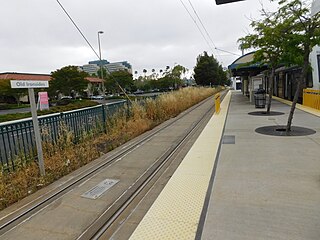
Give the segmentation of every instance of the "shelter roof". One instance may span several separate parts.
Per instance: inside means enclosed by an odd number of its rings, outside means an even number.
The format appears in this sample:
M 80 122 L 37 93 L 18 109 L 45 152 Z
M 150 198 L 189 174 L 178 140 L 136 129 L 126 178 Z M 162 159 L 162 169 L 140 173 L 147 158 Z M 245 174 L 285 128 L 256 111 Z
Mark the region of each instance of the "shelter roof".
M 233 76 L 253 75 L 255 75 L 266 69 L 267 69 L 267 65 L 262 65 L 258 63 L 252 63 L 254 59 L 254 55 L 255 51 L 253 52 L 248 53 L 244 55 L 243 55 L 237 59 L 230 65 L 228 67 L 231 71 Z

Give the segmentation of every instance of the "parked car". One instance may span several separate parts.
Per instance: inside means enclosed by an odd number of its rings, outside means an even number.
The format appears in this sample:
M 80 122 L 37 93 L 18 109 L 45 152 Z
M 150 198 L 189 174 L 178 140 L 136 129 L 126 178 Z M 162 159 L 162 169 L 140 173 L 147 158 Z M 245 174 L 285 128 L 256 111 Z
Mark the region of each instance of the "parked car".
M 91 96 L 91 99 L 96 100 L 102 100 L 105 98 L 101 95 L 96 95 L 98 96 Z
M 136 94 L 143 94 L 145 92 L 139 89 L 133 93 Z
M 62 96 L 61 99 L 72 99 L 72 96 Z

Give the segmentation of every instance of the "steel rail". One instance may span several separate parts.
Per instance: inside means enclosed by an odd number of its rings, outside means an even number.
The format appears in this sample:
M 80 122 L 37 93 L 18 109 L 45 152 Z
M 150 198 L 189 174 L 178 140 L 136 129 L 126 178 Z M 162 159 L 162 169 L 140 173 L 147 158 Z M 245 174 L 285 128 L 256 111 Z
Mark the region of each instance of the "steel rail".
M 93 166 L 86 170 L 80 173 L 74 178 L 64 183 L 60 186 L 52 191 L 44 195 L 39 197 L 32 201 L 24 205 L 15 211 L 5 216 L 0 219 L 0 237 L 6 232 L 19 224 L 29 217 L 34 215 L 47 205 L 58 199 L 62 197 L 74 187 L 80 184 L 87 179 L 106 167 L 110 166 L 114 162 L 122 156 L 133 150 L 137 146 L 142 144 L 148 141 L 158 133 L 172 125 L 186 115 L 192 111 L 208 101 L 212 100 L 212 96 L 206 99 L 188 109 L 181 114 L 175 119 L 164 126 L 151 133 L 135 142 L 129 143 L 129 145 L 124 147 L 118 152 L 108 157 L 107 161 L 98 164 Z
M 104 212 L 104 213 L 97 218 L 76 240 L 85 240 L 89 239 L 96 240 L 100 238 L 117 219 L 122 213 L 131 203 L 146 187 L 153 179 L 162 169 L 166 165 L 173 160 L 173 156 L 179 152 L 187 142 L 206 120 L 208 116 L 212 113 L 214 109 L 214 105 L 212 105 L 203 116 L 194 124 L 179 141 L 175 146 L 169 149 L 155 162 L 143 173 L 140 176 L 133 184 L 129 186 L 127 190 L 111 205 Z

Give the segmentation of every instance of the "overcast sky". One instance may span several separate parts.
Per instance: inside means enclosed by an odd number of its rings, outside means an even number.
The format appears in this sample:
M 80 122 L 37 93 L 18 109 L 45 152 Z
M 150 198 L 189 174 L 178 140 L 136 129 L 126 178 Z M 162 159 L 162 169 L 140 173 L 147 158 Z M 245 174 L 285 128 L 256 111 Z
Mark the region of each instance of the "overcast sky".
M 267 0 L 250 0 L 222 5 L 216 5 L 214 0 L 94 0 L 87 1 L 71 0 L 59 0 L 69 13 L 98 53 L 97 31 L 105 31 L 101 36 L 102 58 L 112 62 L 125 60 L 132 64 L 134 71 L 141 73 L 144 68 L 151 72 L 152 67 L 158 70 L 168 65 L 172 66 L 176 63 L 191 69 L 195 66 L 197 56 L 205 50 L 214 55 L 223 66 L 227 66 L 235 60 L 237 56 L 214 50 L 214 46 L 220 49 L 239 54 L 237 39 L 250 31 L 250 19 L 259 17 L 262 3 L 267 9 L 274 11 L 276 7 L 276 3 L 271 3 Z M 91 60 L 97 60 L 96 56 L 70 21 L 59 5 L 56 0 L 11 0 L 1 2 L 0 41 L 0 72 L 49 73 L 66 65 L 82 65 Z M 185 4 L 194 18 L 196 17 L 190 5 L 190 1 L 193 5 L 212 39 L 206 38 L 212 47 L 209 47 L 181 2 Z M 202 33 L 206 36 L 204 29 Z M 201 28 L 201 23 L 197 21 Z

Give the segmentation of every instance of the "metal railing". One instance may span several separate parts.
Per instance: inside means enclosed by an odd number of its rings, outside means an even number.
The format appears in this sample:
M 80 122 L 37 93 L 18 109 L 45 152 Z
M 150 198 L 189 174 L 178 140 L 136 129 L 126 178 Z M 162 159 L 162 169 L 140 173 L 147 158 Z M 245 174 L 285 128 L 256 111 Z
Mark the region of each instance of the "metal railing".
M 303 92 L 303 105 L 306 106 L 319 110 L 320 110 L 320 90 L 308 89 L 304 89 Z
M 114 103 L 95 106 L 82 109 L 47 115 L 38 117 L 39 123 L 44 141 L 50 141 L 54 143 L 58 140 L 61 127 L 64 126 L 68 132 L 73 133 L 74 141 L 78 141 L 82 136 L 82 135 L 91 131 L 102 132 L 106 130 L 106 124 L 107 118 L 111 117 L 121 108 L 127 105 L 127 101 L 122 101 Z M 33 128 L 32 119 L 30 118 L 20 120 L 12 121 L 4 123 L 0 123 L 0 162 L 2 169 L 10 171 L 15 169 L 18 163 L 14 161 L 18 157 L 23 158 L 27 161 L 35 158 L 36 154 L 35 142 Z

